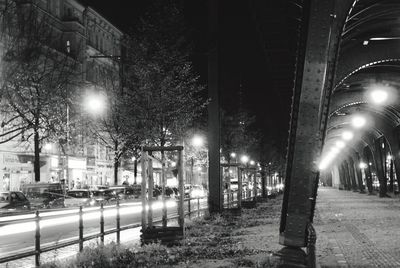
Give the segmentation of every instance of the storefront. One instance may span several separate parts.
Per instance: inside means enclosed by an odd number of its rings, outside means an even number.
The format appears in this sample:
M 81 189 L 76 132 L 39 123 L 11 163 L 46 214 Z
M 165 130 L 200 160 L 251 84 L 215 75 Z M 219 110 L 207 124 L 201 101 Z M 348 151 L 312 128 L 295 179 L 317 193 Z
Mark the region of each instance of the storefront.
M 100 160 L 96 162 L 96 185 L 112 185 L 113 183 L 113 167 L 112 163 L 105 161 L 100 161 Z
M 0 152 L 0 190 L 6 191 L 9 190 L 19 190 L 21 184 L 34 182 L 34 155 L 23 154 L 8 152 Z M 48 181 L 50 178 L 50 158 L 47 156 L 41 156 L 40 163 L 40 169 L 41 181 Z
M 69 176 L 68 180 L 70 183 L 69 187 L 72 189 L 75 188 L 79 189 L 87 187 L 87 182 L 86 173 L 87 165 L 86 158 L 69 157 L 68 162 Z

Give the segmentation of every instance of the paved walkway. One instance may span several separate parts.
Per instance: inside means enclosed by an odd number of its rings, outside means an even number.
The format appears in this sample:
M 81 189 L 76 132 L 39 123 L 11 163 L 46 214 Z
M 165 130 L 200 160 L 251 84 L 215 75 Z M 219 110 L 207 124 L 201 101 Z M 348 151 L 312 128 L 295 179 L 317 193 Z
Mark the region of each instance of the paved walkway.
M 348 191 L 342 191 L 324 187 L 319 190 L 318 195 L 314 226 L 317 231 L 317 257 L 321 267 L 400 267 L 400 200 L 397 198 L 381 198 L 374 196 Z

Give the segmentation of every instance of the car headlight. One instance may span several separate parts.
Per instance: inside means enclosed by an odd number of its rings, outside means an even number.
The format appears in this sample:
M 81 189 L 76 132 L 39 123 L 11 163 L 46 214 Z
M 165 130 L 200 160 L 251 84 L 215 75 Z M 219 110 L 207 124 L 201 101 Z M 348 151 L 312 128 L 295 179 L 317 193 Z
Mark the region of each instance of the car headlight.
M 96 200 L 92 200 L 88 203 L 92 206 L 96 204 Z

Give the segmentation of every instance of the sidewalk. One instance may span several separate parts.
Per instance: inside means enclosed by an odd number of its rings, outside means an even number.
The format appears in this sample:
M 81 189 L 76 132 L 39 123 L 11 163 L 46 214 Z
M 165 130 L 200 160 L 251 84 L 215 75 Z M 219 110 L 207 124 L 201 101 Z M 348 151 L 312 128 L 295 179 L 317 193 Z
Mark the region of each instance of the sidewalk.
M 317 206 L 315 214 L 314 226 L 317 232 L 317 256 L 320 267 L 400 267 L 400 200 L 397 198 L 381 198 L 349 191 L 341 191 L 334 189 L 321 187 L 319 190 L 317 200 Z

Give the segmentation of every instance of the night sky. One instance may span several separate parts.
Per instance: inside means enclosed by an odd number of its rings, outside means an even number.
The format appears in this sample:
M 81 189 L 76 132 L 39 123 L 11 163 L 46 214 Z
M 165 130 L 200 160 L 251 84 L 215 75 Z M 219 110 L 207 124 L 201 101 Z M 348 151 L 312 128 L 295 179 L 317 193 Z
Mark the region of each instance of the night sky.
M 289 19 L 282 13 L 282 7 L 264 3 L 266 12 L 265 17 L 274 22 L 280 18 L 280 22 L 273 28 L 277 35 L 270 35 L 265 28 L 264 39 L 260 35 L 260 31 L 257 27 L 253 16 L 254 12 L 259 12 L 259 17 L 264 17 L 260 10 L 253 10 L 246 0 L 236 1 L 222 0 L 222 9 L 220 18 L 221 40 L 222 47 L 221 51 L 221 98 L 222 106 L 226 109 L 234 110 L 240 106 L 250 111 L 257 119 L 255 127 L 261 130 L 267 139 L 274 140 L 282 150 L 286 147 L 289 119 L 292 88 L 293 72 L 291 68 L 292 63 L 289 59 L 293 52 L 290 42 L 290 30 L 285 22 Z M 206 84 L 207 80 L 207 1 L 185 1 L 185 14 L 188 25 L 192 30 L 191 38 L 195 45 L 195 49 L 192 58 L 196 71 L 200 74 L 202 82 Z M 81 0 L 98 11 L 124 31 L 128 30 L 146 10 L 151 1 L 123 0 L 106 1 L 102 0 Z M 286 72 L 285 78 L 276 79 L 282 74 L 275 72 L 283 62 L 290 67 L 284 67 L 282 72 Z M 276 51 L 272 49 L 268 51 L 264 50 L 268 45 L 275 46 Z M 278 56 L 277 51 L 289 47 L 289 50 L 285 50 Z M 280 0 L 282 4 L 286 5 L 287 0 Z M 266 20 L 262 23 L 272 24 Z

